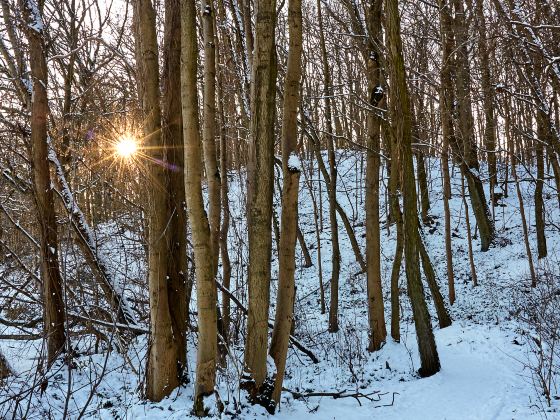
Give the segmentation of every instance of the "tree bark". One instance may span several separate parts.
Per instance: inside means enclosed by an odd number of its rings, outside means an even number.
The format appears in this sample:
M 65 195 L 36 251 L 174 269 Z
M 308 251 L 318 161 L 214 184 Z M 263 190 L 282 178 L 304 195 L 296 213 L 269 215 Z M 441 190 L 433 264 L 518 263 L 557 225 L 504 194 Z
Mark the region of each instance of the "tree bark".
M 184 142 L 185 176 L 185 187 L 189 218 L 191 226 L 195 263 L 195 274 L 197 287 L 198 339 L 194 401 L 194 413 L 199 416 L 205 415 L 204 398 L 214 392 L 216 372 L 217 346 L 217 294 L 213 261 L 210 225 L 205 211 L 201 184 L 202 170 L 201 141 L 199 129 L 197 77 L 198 50 L 196 32 L 196 13 L 195 0 L 181 0 L 182 49 L 181 62 L 181 88 Z M 207 13 L 208 7 L 203 12 Z
M 411 302 L 417 337 L 421 362 L 419 373 L 423 377 L 432 375 L 440 371 L 440 363 L 420 276 L 419 257 L 419 241 L 416 188 L 415 184 L 411 145 L 412 131 L 409 97 L 407 86 L 400 31 L 400 22 L 398 6 L 398 0 L 386 0 L 388 54 L 390 63 L 391 96 L 390 104 L 392 128 L 401 161 L 400 162 L 403 198 L 404 218 L 404 247 L 405 263 L 408 291 Z
M 537 237 L 538 260 L 547 256 L 547 245 L 545 231 L 545 217 L 543 195 L 543 191 L 545 171 L 544 166 L 544 145 L 548 138 L 548 130 L 546 126 L 546 115 L 542 115 L 542 111 L 538 110 L 537 113 L 537 138 L 534 142 L 535 146 L 536 164 L 537 173 L 536 174 L 536 182 L 534 195 L 535 213 L 535 222 Z
M 448 0 L 440 0 L 440 30 L 442 41 L 442 66 L 440 76 L 440 114 L 442 129 L 442 138 L 441 163 L 443 179 L 443 196 L 445 227 L 445 236 L 446 264 L 449 295 L 450 304 L 453 305 L 455 301 L 455 288 L 453 266 L 451 234 L 451 223 L 449 201 L 451 198 L 451 187 L 449 169 L 449 150 L 450 144 L 455 144 L 452 110 L 452 106 L 454 99 L 452 76 L 452 66 L 451 57 L 454 48 L 453 35 L 451 28 L 451 6 Z
M 31 106 L 31 145 L 34 193 L 40 237 L 40 263 L 41 277 L 43 284 L 44 332 L 47 344 L 47 367 L 51 366 L 58 356 L 65 348 L 66 339 L 65 328 L 65 309 L 63 297 L 63 283 L 59 267 L 58 252 L 58 241 L 52 184 L 48 158 L 48 143 L 47 120 L 49 113 L 49 107 L 47 93 L 48 72 L 46 59 L 43 20 L 42 16 L 43 8 L 43 2 L 38 3 L 34 0 L 22 1 L 22 9 L 26 23 L 26 33 L 29 44 L 29 57 L 33 92 Z
M 266 365 L 268 341 L 267 327 L 270 293 L 270 278 L 272 238 L 271 233 L 274 151 L 274 132 L 276 77 L 275 34 L 276 20 L 276 0 L 257 0 L 255 7 L 256 24 L 251 86 L 251 119 L 249 151 L 249 160 L 247 168 L 249 213 L 248 217 L 249 261 L 248 280 L 249 300 L 247 334 L 244 364 L 248 377 L 243 378 L 243 386 L 249 389 L 251 396 L 257 397 L 268 373 Z
M 330 182 L 327 186 L 328 190 L 329 208 L 329 216 L 331 231 L 332 263 L 332 268 L 330 286 L 331 297 L 329 307 L 329 324 L 328 329 L 330 333 L 337 332 L 339 328 L 338 321 L 338 299 L 340 267 L 340 255 L 338 231 L 338 223 L 336 213 L 336 201 L 337 177 L 336 160 L 333 135 L 333 128 L 331 104 L 331 78 L 324 33 L 324 28 L 321 1 L 317 0 L 317 13 L 319 26 L 320 40 L 321 56 L 323 68 L 324 84 L 325 110 L 325 127 L 327 143 Z
M 218 167 L 215 140 L 216 108 L 216 40 L 214 32 L 214 8 L 212 0 L 203 0 L 202 4 L 203 10 L 202 16 L 204 47 L 204 87 L 203 103 L 203 149 L 205 168 L 208 185 L 208 216 L 210 227 L 214 274 L 217 274 L 219 254 L 220 222 L 221 211 L 220 190 L 221 179 Z
M 134 5 L 135 19 L 137 23 L 136 44 L 138 62 L 139 84 L 143 115 L 143 130 L 144 136 L 142 145 L 150 159 L 149 176 L 154 185 L 149 190 L 147 213 L 149 227 L 148 248 L 148 279 L 150 303 L 150 336 L 146 372 L 146 398 L 153 401 L 160 401 L 179 385 L 178 365 L 177 361 L 179 333 L 174 334 L 169 297 L 169 238 L 166 234 L 169 212 L 169 196 L 166 190 L 168 181 L 165 149 L 162 134 L 159 82 L 158 48 L 156 30 L 156 15 L 151 0 L 135 0 Z
M 181 69 L 181 19 L 178 11 L 180 7 L 180 0 L 166 0 L 165 9 L 163 65 L 163 93 L 162 107 L 163 117 L 162 136 L 166 151 L 169 168 L 167 172 L 167 182 L 169 195 L 168 212 L 169 225 L 166 231 L 169 246 L 168 261 L 168 295 L 170 312 L 175 341 L 174 344 L 175 356 L 178 366 L 179 383 L 184 383 L 188 380 L 185 374 L 186 367 L 186 340 L 189 304 L 191 287 L 186 287 L 189 281 L 187 263 L 185 183 L 183 167 L 184 163 L 180 67 Z
M 297 137 L 297 118 L 299 99 L 302 53 L 302 0 L 290 0 L 288 8 L 289 42 L 288 60 L 285 81 L 282 128 L 282 163 L 283 177 L 281 226 L 279 256 L 279 271 L 278 290 L 275 321 L 270 350 L 270 354 L 276 364 L 276 373 L 272 398 L 277 406 L 280 400 L 285 368 L 290 334 L 293 323 L 295 294 L 295 250 L 298 227 L 298 201 L 300 172 L 299 163 L 296 157 Z
M 366 214 L 366 247 L 367 269 L 367 298 L 368 304 L 369 338 L 368 351 L 374 351 L 379 350 L 385 341 L 387 334 L 385 322 L 383 298 L 381 279 L 379 200 L 380 141 L 381 127 L 382 120 L 375 110 L 370 110 L 367 115 L 367 152 L 365 208 Z M 366 20 L 369 35 L 367 69 L 368 90 L 370 94 L 370 105 L 378 108 L 384 97 L 382 85 L 381 63 L 379 46 L 382 42 L 381 23 L 382 0 L 371 0 L 366 11 Z

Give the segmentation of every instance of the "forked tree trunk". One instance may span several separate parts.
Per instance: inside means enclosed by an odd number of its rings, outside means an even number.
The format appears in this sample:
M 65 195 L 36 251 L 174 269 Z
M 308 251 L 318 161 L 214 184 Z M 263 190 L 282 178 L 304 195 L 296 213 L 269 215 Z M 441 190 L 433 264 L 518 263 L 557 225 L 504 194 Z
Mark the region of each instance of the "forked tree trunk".
M 26 33 L 29 44 L 29 55 L 31 75 L 33 90 L 31 106 L 31 143 L 34 195 L 37 212 L 37 218 L 40 234 L 40 268 L 43 285 L 44 331 L 47 350 L 47 367 L 51 366 L 59 354 L 64 350 L 66 341 L 65 328 L 65 308 L 63 298 L 63 285 L 59 267 L 58 252 L 58 242 L 53 193 L 48 157 L 47 120 L 49 113 L 49 107 L 47 93 L 48 72 L 45 51 L 44 31 L 42 15 L 43 7 L 43 2 L 38 3 L 34 0 L 22 1 L 21 8 L 24 14 Z
M 270 354 L 276 366 L 276 373 L 272 398 L 277 406 L 280 400 L 288 348 L 289 338 L 293 323 L 295 294 L 295 250 L 298 227 L 298 199 L 300 172 L 299 163 L 296 157 L 297 137 L 297 113 L 298 109 L 301 72 L 302 40 L 302 5 L 301 0 L 290 0 L 288 7 L 289 46 L 284 95 L 282 131 L 282 163 L 283 177 L 281 226 L 279 256 L 279 271 L 278 290 L 275 320 L 270 350 Z
M 251 397 L 257 397 L 267 376 L 268 322 L 270 291 L 272 237 L 271 232 L 274 154 L 274 131 L 276 76 L 275 28 L 276 24 L 276 0 L 257 0 L 255 6 L 255 39 L 252 68 L 251 93 L 251 121 L 249 149 L 249 159 L 247 168 L 248 190 L 248 221 L 249 259 L 248 282 L 249 301 L 247 331 L 244 360 L 245 369 L 248 376 L 244 376 L 242 386 L 250 391 Z
M 217 356 L 217 295 L 213 262 L 210 226 L 206 215 L 202 193 L 202 163 L 197 84 L 197 72 L 198 50 L 196 31 L 196 0 L 181 0 L 182 54 L 181 85 L 185 167 L 185 188 L 188 207 L 189 221 L 191 225 L 195 264 L 195 273 L 197 289 L 198 329 L 198 341 L 194 398 L 194 413 L 199 416 L 205 415 L 204 398 L 214 392 Z M 209 8 L 205 8 L 206 14 Z M 212 9 L 208 13 L 214 13 Z
M 416 189 L 411 147 L 412 131 L 412 124 L 403 55 L 398 4 L 398 0 L 386 0 L 387 30 L 387 35 L 391 88 L 390 104 L 392 128 L 396 146 L 399 150 L 402 185 L 404 215 L 403 219 L 405 267 L 408 287 L 408 291 L 411 302 L 416 331 L 421 363 L 419 374 L 423 376 L 430 376 L 440 371 L 440 363 L 420 276 L 419 255 L 420 250 L 418 226 Z

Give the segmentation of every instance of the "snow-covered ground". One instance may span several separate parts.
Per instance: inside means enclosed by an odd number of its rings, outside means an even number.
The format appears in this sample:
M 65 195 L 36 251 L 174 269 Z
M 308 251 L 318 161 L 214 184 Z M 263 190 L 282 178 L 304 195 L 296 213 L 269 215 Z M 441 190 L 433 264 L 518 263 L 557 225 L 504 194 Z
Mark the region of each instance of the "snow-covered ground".
M 442 369 L 437 375 L 422 379 L 415 373 L 419 366 L 416 339 L 402 269 L 401 274 L 401 344 L 390 339 L 379 352 L 366 352 L 367 339 L 366 280 L 356 261 L 343 225 L 339 219 L 342 259 L 340 282 L 340 331 L 334 335 L 327 332 L 327 315 L 320 314 L 319 281 L 312 201 L 303 176 L 300 189 L 300 226 L 311 252 L 314 265 L 304 269 L 300 250 L 297 254 L 296 337 L 317 355 L 321 362 L 314 364 L 298 350 L 290 348 L 284 388 L 302 393 L 331 392 L 360 393 L 362 397 L 334 398 L 325 396 L 296 399 L 288 392 L 284 393 L 277 419 L 521 419 L 560 418 L 559 390 L 553 386 L 551 409 L 535 387 L 533 374 L 527 366 L 532 357 L 528 343 L 532 333 L 516 316 L 525 296 L 532 294 L 515 185 L 509 184 L 509 194 L 496 209 L 497 242 L 488 252 L 480 253 L 478 237 L 473 244 L 479 287 L 473 287 L 469 267 L 467 239 L 459 173 L 454 169 L 451 201 L 454 265 L 457 301 L 450 310 L 454 325 L 442 330 L 438 329 L 431 297 L 428 297 Z M 77 418 L 82 411 L 85 418 L 176 419 L 189 417 L 192 406 L 192 389 L 197 338 L 191 332 L 188 342 L 190 384 L 176 391 L 168 398 L 156 404 L 141 400 L 141 392 L 147 337 L 142 335 L 134 341 L 125 357 L 114 351 L 79 356 L 72 371 L 62 361 L 51 370 L 48 389 L 42 394 L 36 385 L 32 399 L 27 391 L 36 381 L 37 356 L 41 350 L 42 340 L 28 341 L 0 340 L 0 348 L 18 374 L 0 389 L 0 417 L 55 418 L 60 418 L 66 409 L 69 417 Z M 363 252 L 365 239 L 362 157 L 354 152 L 339 152 L 338 199 L 353 224 Z M 428 160 L 432 226 L 424 228 L 424 236 L 442 293 L 447 300 L 443 210 L 439 159 Z M 220 397 L 227 407 L 222 418 L 252 419 L 269 416 L 263 408 L 248 405 L 237 387 L 243 352 L 243 342 L 231 346 L 228 368 L 220 372 L 217 386 Z M 246 259 L 245 211 L 237 174 L 231 174 L 231 204 L 230 255 L 233 262 L 232 287 L 243 284 Z M 145 270 L 134 258 L 141 253 L 139 244 L 108 225 L 100 231 L 104 250 L 116 269 L 127 260 L 132 271 L 117 273 L 121 281 L 131 277 L 141 279 Z M 544 261 L 535 261 L 538 270 L 554 265 L 560 258 L 559 210 L 556 193 L 550 184 L 545 189 L 547 232 L 549 258 Z M 389 284 L 395 245 L 395 228 L 382 225 L 382 269 L 388 330 L 390 321 Z M 326 190 L 322 184 L 324 229 L 321 234 L 322 267 L 328 306 L 331 263 L 330 236 Z M 536 255 L 533 206 L 533 182 L 522 183 L 530 232 L 531 248 Z M 277 267 L 274 259 L 271 307 L 271 318 L 274 314 Z M 309 177 L 318 198 L 319 177 L 316 172 Z M 1 328 L 0 334 L 16 334 L 16 328 Z M 530 179 L 530 175 L 520 168 L 520 179 Z M 385 219 L 385 206 L 382 202 L 380 218 Z M 471 226 L 476 223 L 470 210 Z M 384 202 L 385 186 L 380 195 Z

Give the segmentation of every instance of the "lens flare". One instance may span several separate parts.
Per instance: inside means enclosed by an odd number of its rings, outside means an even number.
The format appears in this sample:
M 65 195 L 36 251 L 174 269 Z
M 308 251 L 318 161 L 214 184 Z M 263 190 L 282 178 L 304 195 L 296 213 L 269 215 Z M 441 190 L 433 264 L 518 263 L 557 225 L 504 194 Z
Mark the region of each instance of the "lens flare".
M 138 150 L 138 146 L 137 142 L 133 137 L 129 136 L 124 136 L 119 139 L 115 145 L 115 153 L 120 157 L 124 159 L 128 159 L 132 157 Z

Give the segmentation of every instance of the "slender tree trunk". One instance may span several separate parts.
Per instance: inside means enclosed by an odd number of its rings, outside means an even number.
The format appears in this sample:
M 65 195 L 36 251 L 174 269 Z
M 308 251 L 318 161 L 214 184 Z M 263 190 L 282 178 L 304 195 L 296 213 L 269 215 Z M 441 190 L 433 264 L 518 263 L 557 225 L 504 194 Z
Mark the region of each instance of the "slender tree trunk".
M 320 43 L 324 80 L 325 112 L 325 127 L 327 142 L 330 181 L 328 187 L 329 211 L 329 217 L 331 228 L 332 268 L 330 285 L 331 291 L 331 297 L 329 307 L 329 332 L 337 332 L 339 328 L 338 321 L 338 295 L 340 268 L 340 255 L 338 231 L 338 223 L 336 213 L 337 170 L 333 134 L 333 128 L 331 104 L 331 78 L 324 33 L 324 28 L 321 1 L 317 0 L 317 9 L 320 37 Z
M 397 195 L 391 199 L 393 208 L 392 213 L 396 219 L 396 239 L 395 254 L 391 274 L 391 336 L 395 342 L 400 342 L 400 303 L 399 299 L 400 291 L 399 283 L 402 260 L 404 248 L 403 239 L 403 233 L 402 216 L 400 210 Z
M 189 220 L 191 225 L 195 264 L 195 273 L 197 288 L 198 330 L 198 341 L 194 403 L 194 413 L 199 416 L 205 416 L 204 397 L 213 393 L 215 384 L 217 351 L 217 296 L 209 221 L 206 215 L 202 193 L 201 146 L 197 84 L 197 68 L 198 50 L 196 32 L 196 9 L 194 0 L 181 0 L 182 54 L 181 82 L 183 129 L 185 148 L 184 152 L 185 166 L 185 188 L 188 207 Z M 214 13 L 211 9 L 205 8 L 204 13 Z
M 276 0 L 257 0 L 255 6 L 256 25 L 251 84 L 251 133 L 249 147 L 249 161 L 247 165 L 249 222 L 248 234 L 249 244 L 249 263 L 248 282 L 249 300 L 247 334 L 245 350 L 245 368 L 248 375 L 243 378 L 243 387 L 248 388 L 252 397 L 257 397 L 267 376 L 268 318 L 270 291 L 270 277 L 272 240 L 271 231 L 273 184 L 274 172 L 274 132 L 276 77 L 275 30 L 276 24 Z
M 381 119 L 375 111 L 370 110 L 367 115 L 367 147 L 366 186 L 365 208 L 366 214 L 366 247 L 367 269 L 367 298 L 368 304 L 369 338 L 368 351 L 378 351 L 387 338 L 381 280 L 379 198 L 380 147 Z M 381 20 L 382 0 L 371 0 L 368 5 L 366 16 L 369 35 L 369 58 L 367 62 L 367 68 L 368 90 L 370 94 L 370 105 L 378 108 L 384 97 L 381 82 L 381 70 L 379 45 L 381 41 Z
M 429 214 L 428 214 L 430 207 L 428 186 L 424 155 L 422 148 L 420 134 L 420 128 L 419 124 L 420 118 L 416 115 L 416 111 L 414 106 L 414 102 L 411 98 L 411 113 L 413 121 L 413 142 L 417 143 L 413 149 L 417 164 L 416 169 L 419 193 L 419 202 L 422 222 L 425 224 L 429 224 Z
M 300 170 L 299 160 L 296 156 L 297 138 L 297 118 L 301 75 L 302 45 L 302 0 L 290 0 L 288 6 L 289 48 L 284 93 L 282 132 L 282 164 L 283 174 L 281 226 L 279 256 L 279 273 L 278 290 L 275 320 L 270 350 L 270 354 L 276 364 L 276 373 L 272 398 L 277 406 L 280 400 L 286 362 L 290 332 L 293 324 L 295 293 L 295 250 L 298 227 L 298 201 Z
M 214 33 L 214 8 L 212 0 L 203 0 L 202 4 L 203 10 L 202 16 L 204 45 L 204 58 L 203 133 L 203 150 L 206 175 L 208 183 L 208 217 L 210 225 L 214 273 L 216 275 L 218 267 L 220 227 L 220 188 L 221 180 L 217 162 L 215 130 L 216 118 L 216 39 Z
M 307 244 L 306 244 L 304 236 L 299 226 L 298 225 L 297 232 L 297 239 L 301 249 L 303 255 L 304 261 L 304 268 L 308 268 L 312 266 L 313 265 Z
M 537 281 L 530 244 L 528 226 L 524 206 L 524 202 L 517 173 L 517 157 L 515 156 L 513 146 L 508 151 L 510 159 L 511 169 L 511 173 L 514 180 L 517 194 L 522 224 L 524 241 L 527 257 L 531 279 L 531 287 L 536 287 Z M 505 117 L 505 133 L 507 137 L 508 144 L 513 145 L 514 141 L 512 137 L 511 114 L 509 99 L 507 97 L 504 105 Z
M 445 328 L 451 325 L 452 323 L 451 319 L 446 307 L 438 285 L 435 273 L 429 255 L 421 238 L 419 242 L 420 248 L 420 255 L 424 273 L 433 299 L 437 314 L 440 328 Z
M 478 286 L 478 279 L 475 266 L 473 254 L 472 240 L 471 227 L 469 215 L 468 205 L 466 199 L 464 184 L 464 176 L 461 176 L 461 191 L 463 204 L 465 211 L 465 220 L 467 233 L 468 255 L 469 260 L 469 264 L 473 286 Z
M 450 3 L 445 0 L 440 0 L 440 30 L 442 41 L 442 65 L 440 77 L 441 81 L 440 100 L 440 114 L 442 125 L 442 139 L 441 161 L 443 180 L 443 196 L 445 227 L 445 236 L 446 264 L 450 305 L 453 305 L 455 301 L 455 291 L 453 265 L 451 234 L 451 223 L 449 201 L 451 198 L 451 187 L 449 169 L 449 147 L 451 143 L 455 143 L 452 110 L 452 105 L 454 100 L 452 80 L 452 69 L 451 56 L 454 47 L 453 42 L 453 34 L 451 30 L 451 16 Z
M 230 221 L 229 204 L 228 191 L 229 191 L 227 174 L 229 159 L 228 160 L 227 137 L 227 122 L 223 107 L 223 101 L 218 101 L 218 107 L 220 118 L 220 167 L 221 181 L 220 185 L 221 189 L 221 205 L 223 214 L 220 235 L 220 253 L 222 264 L 222 283 L 225 288 L 229 290 L 231 285 L 231 263 L 228 250 L 228 236 Z M 229 340 L 229 333 L 231 321 L 230 306 L 230 297 L 226 293 L 222 293 L 222 308 L 223 330 L 223 337 L 227 346 Z M 224 98 L 223 88 L 222 74 L 219 75 L 218 82 L 220 97 Z
M 398 6 L 398 0 L 386 0 L 387 30 L 387 39 L 390 65 L 391 95 L 390 105 L 391 117 L 396 144 L 399 151 L 402 184 L 404 217 L 404 252 L 408 291 L 411 302 L 417 337 L 421 362 L 419 372 L 420 376 L 430 376 L 440 371 L 440 363 L 420 276 L 419 257 L 419 240 L 416 190 L 412 157 L 411 143 L 412 133 L 412 125 L 404 62 L 402 51 L 402 42 L 400 32 L 400 22 Z
M 310 177 L 304 167 L 302 168 L 307 186 L 311 197 L 313 208 L 313 216 L 316 239 L 317 259 L 318 276 L 320 293 L 320 313 L 325 314 L 326 310 L 324 284 L 323 281 L 321 246 L 321 234 L 319 221 L 320 215 L 319 210 L 312 183 L 309 178 Z M 311 159 L 311 171 L 313 176 L 313 162 Z M 318 171 L 318 176 L 320 176 L 320 171 Z M 315 149 L 314 145 L 310 146 Z
M 33 91 L 31 106 L 31 146 L 33 169 L 33 183 L 38 225 L 40 233 L 40 263 L 41 277 L 43 284 L 44 329 L 47 351 L 47 367 L 51 366 L 58 356 L 65 348 L 66 339 L 65 328 L 65 309 L 63 297 L 63 283 L 59 267 L 58 252 L 58 241 L 52 185 L 48 157 L 48 143 L 47 120 L 49 113 L 49 107 L 47 93 L 48 72 L 46 59 L 43 20 L 42 16 L 43 8 L 43 2 L 38 3 L 34 0 L 28 0 L 22 3 L 22 10 L 26 24 L 26 33 L 29 44 L 29 55 L 32 87 Z

